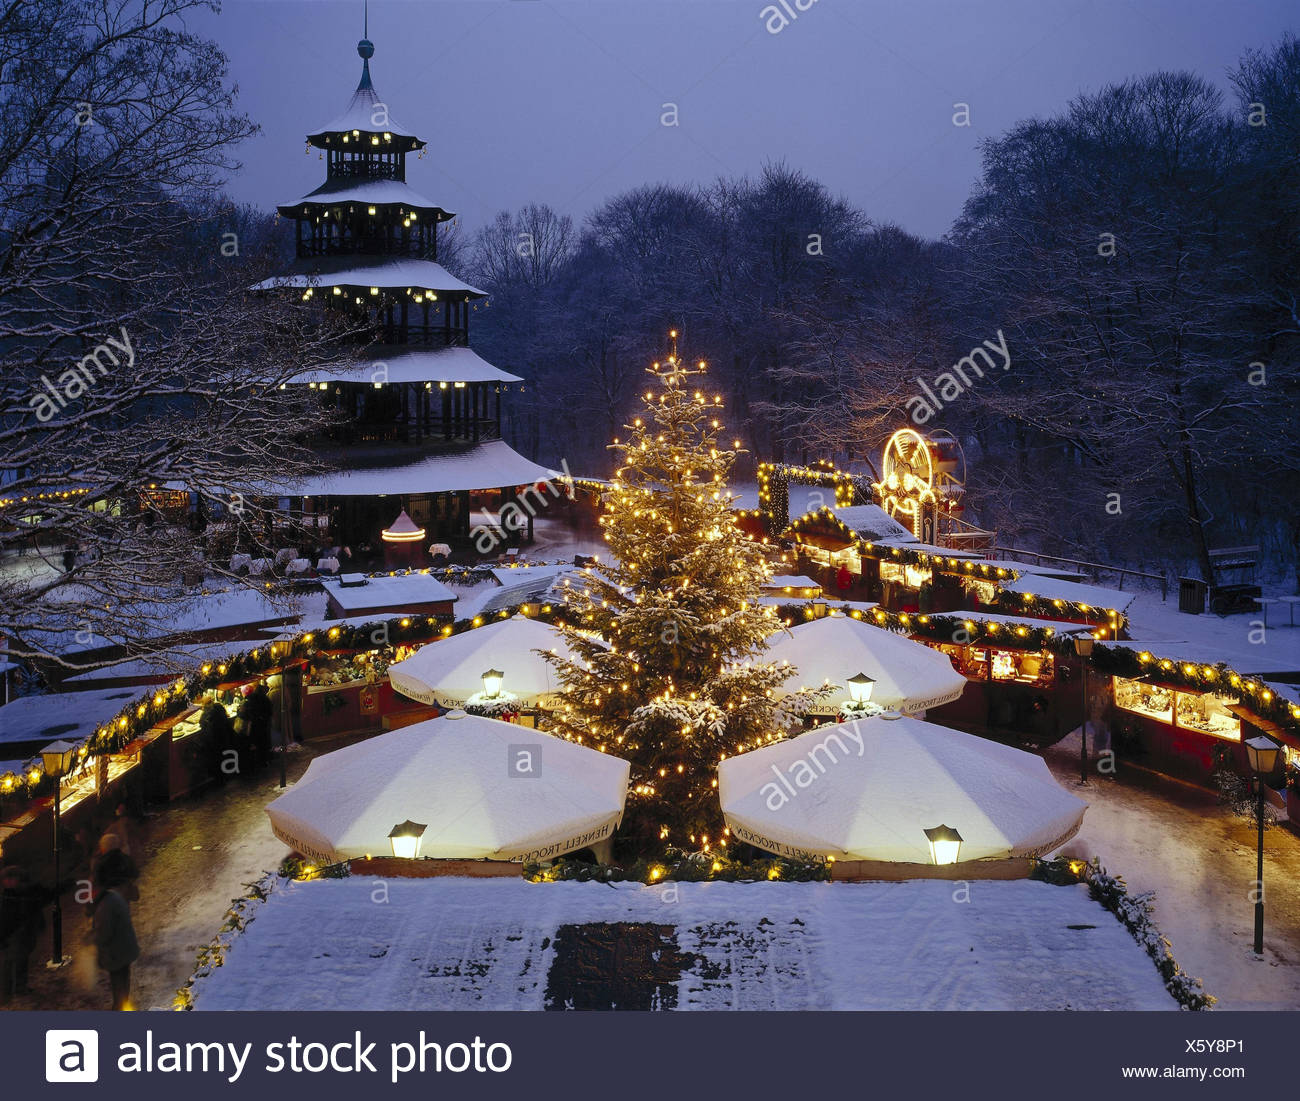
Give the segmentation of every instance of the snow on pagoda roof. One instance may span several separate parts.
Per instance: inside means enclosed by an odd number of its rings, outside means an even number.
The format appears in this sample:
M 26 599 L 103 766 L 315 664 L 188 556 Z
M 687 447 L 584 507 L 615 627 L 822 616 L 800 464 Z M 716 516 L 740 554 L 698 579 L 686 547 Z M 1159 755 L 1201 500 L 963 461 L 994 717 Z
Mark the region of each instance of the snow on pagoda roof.
M 389 113 L 387 105 L 373 88 L 368 62 L 374 51 L 374 45 L 366 38 L 358 43 L 357 51 L 363 62 L 362 77 L 346 110 L 332 121 L 308 135 L 308 140 L 314 144 L 323 144 L 330 136 L 357 133 L 380 136 L 399 139 L 397 143 L 402 149 L 423 148 L 425 144 L 414 132 L 398 123 Z
M 408 464 L 358 468 L 324 472 L 286 483 L 278 492 L 294 496 L 359 496 L 412 494 L 491 489 L 529 484 L 554 479 L 559 474 L 526 459 L 499 439 L 479 444 L 464 451 L 432 455 Z
M 1001 582 L 1001 587 L 1006 591 L 1032 595 L 1042 598 L 1067 601 L 1096 608 L 1124 612 L 1136 597 L 1134 593 L 1061 580 L 1045 575 L 1032 575 Z
M 299 212 L 298 208 L 306 204 L 335 206 L 348 203 L 371 205 L 398 205 L 417 210 L 437 211 L 449 219 L 452 215 L 445 208 L 416 191 L 403 181 L 391 179 L 360 179 L 353 177 L 330 178 L 309 194 L 293 202 L 282 204 L 276 207 L 281 214 L 290 217 Z
M 462 293 L 469 297 L 485 297 L 487 293 L 456 278 L 438 263 L 426 260 L 404 259 L 384 259 L 368 263 L 359 263 L 355 257 L 347 256 L 329 260 L 313 259 L 310 269 L 269 278 L 255 285 L 252 290 L 269 290 L 299 287 L 346 287 L 415 288 L 442 293 Z
M 394 383 L 521 382 L 521 377 L 499 369 L 481 358 L 476 352 L 466 347 L 451 347 L 443 349 L 394 350 L 391 358 L 385 358 L 383 347 L 369 350 L 374 357 L 360 362 L 323 366 L 297 375 L 289 381 L 299 384 L 335 382 L 371 383 L 378 382 Z

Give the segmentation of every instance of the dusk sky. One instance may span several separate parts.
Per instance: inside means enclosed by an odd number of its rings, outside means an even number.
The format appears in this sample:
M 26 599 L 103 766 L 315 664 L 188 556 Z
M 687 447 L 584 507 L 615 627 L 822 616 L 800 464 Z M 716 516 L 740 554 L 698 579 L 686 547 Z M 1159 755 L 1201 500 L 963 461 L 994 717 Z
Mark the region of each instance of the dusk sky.
M 610 195 L 647 182 L 705 183 L 720 175 L 754 174 L 769 160 L 785 159 L 878 220 L 936 237 L 948 230 L 979 171 L 978 143 L 1028 116 L 1055 113 L 1078 93 L 1159 68 L 1190 69 L 1222 85 L 1245 48 L 1267 46 L 1300 23 L 1289 0 L 1184 0 L 1053 2 L 1013 0 L 882 3 L 871 0 L 819 0 L 776 34 L 769 33 L 758 0 L 371 0 L 374 83 L 395 118 L 431 142 L 408 176 L 419 191 L 460 214 L 470 232 L 499 210 L 542 201 L 579 221 Z M 343 111 L 359 79 L 362 0 L 227 0 L 222 14 L 192 24 L 218 40 L 230 56 L 241 105 L 264 129 L 240 150 L 245 168 L 230 184 L 235 199 L 268 208 L 303 195 L 324 180 L 325 164 L 302 153 L 305 134 Z M 953 125 L 956 102 L 969 103 L 971 126 Z

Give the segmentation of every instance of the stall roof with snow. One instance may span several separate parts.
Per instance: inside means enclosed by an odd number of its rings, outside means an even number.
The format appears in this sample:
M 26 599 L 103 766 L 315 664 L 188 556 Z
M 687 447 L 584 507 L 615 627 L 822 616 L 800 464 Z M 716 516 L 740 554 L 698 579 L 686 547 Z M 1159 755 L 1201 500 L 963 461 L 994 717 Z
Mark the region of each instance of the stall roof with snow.
M 1031 595 L 1050 600 L 1060 600 L 1099 609 L 1124 613 L 1135 599 L 1135 593 L 1062 580 L 1041 574 L 999 582 L 1004 591 Z
M 349 574 L 321 580 L 327 596 L 328 613 L 338 618 L 353 618 L 373 613 L 441 615 L 451 614 L 458 596 L 436 578 L 424 573 L 412 573 L 393 576 L 369 576 Z
M 205 662 L 217 661 L 227 655 L 242 654 L 266 645 L 265 639 L 225 642 L 215 642 L 182 645 L 169 648 L 165 653 L 123 660 L 72 676 L 62 682 L 63 687 L 78 691 L 111 683 L 126 685 L 149 685 L 187 675 Z M 259 633 L 272 633 L 278 640 L 293 637 L 281 628 L 268 628 Z
M 67 628 L 38 630 L 32 634 L 53 652 L 67 655 L 80 654 L 121 646 L 128 640 L 136 643 L 144 639 L 158 640 L 171 638 L 208 639 L 247 637 L 268 626 L 288 623 L 298 618 L 297 601 L 271 597 L 258 589 L 236 588 L 214 592 L 194 593 L 189 591 L 178 593 L 171 602 L 143 607 L 138 614 L 129 609 L 122 613 L 123 636 L 119 638 L 85 634 L 76 624 L 74 615 L 69 612 Z
M 1157 660 L 1163 659 L 1212 666 L 1222 662 L 1240 674 L 1260 676 L 1287 673 L 1300 674 L 1300 648 L 1289 651 L 1276 650 L 1260 653 L 1265 647 L 1248 647 L 1228 653 L 1212 642 L 1133 639 L 1120 641 L 1104 640 L 1097 644 L 1112 649 L 1127 649 L 1136 654 L 1149 653 Z
M 37 753 L 45 745 L 57 739 L 76 743 L 92 735 L 99 727 L 119 713 L 140 694 L 134 689 L 121 687 L 108 689 L 20 697 L 0 708 L 0 745 L 6 746 L 6 756 Z

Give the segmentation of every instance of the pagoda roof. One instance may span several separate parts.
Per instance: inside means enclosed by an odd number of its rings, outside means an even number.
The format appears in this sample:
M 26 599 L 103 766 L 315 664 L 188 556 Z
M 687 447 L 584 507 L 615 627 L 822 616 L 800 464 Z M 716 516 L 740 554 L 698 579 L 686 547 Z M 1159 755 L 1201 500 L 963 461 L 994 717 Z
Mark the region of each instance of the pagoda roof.
M 293 217 L 301 213 L 300 208 L 305 205 L 338 206 L 345 204 L 374 205 L 395 205 L 418 211 L 429 211 L 439 215 L 439 220 L 448 220 L 453 214 L 416 191 L 403 181 L 388 179 L 367 179 L 344 176 L 332 178 L 307 195 L 293 202 L 279 205 L 277 209 L 282 216 Z
M 494 439 L 456 452 L 441 452 L 409 462 L 326 471 L 280 483 L 278 493 L 291 496 L 377 496 L 482 490 L 531 484 L 560 477 L 557 473 L 525 458 L 503 441 Z
M 358 45 L 358 54 L 364 59 L 361 79 L 346 110 L 330 122 L 308 135 L 309 143 L 322 147 L 332 147 L 335 143 L 332 139 L 355 133 L 377 136 L 382 140 L 378 146 L 372 144 L 365 148 L 378 148 L 384 151 L 406 151 L 425 148 L 426 143 L 411 130 L 403 126 L 389 114 L 386 102 L 379 96 L 373 86 L 369 68 L 369 58 L 373 56 L 374 45 L 364 38 Z
M 439 349 L 380 348 L 367 349 L 366 359 L 327 365 L 300 373 L 288 381 L 299 384 L 334 382 L 369 383 L 380 381 L 391 383 L 468 383 L 489 382 L 506 383 L 523 381 L 521 377 L 497 368 L 466 347 L 451 347 Z
M 269 290 L 300 287 L 348 287 L 415 288 L 441 293 L 458 293 L 470 297 L 486 297 L 487 293 L 454 277 L 439 264 L 433 261 L 404 258 L 376 258 L 368 260 L 357 256 L 306 259 L 295 265 L 297 270 L 264 280 L 254 286 L 252 290 Z

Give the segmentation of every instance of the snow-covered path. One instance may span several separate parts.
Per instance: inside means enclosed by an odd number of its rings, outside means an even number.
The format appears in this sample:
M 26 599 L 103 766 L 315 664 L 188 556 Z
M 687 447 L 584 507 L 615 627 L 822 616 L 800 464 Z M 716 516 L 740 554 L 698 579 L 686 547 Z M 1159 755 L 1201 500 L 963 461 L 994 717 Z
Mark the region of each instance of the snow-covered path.
M 132 825 L 132 853 L 141 867 L 139 902 L 132 903 L 133 919 L 143 954 L 132 971 L 133 999 L 138 1009 L 169 1008 L 176 992 L 192 973 L 198 951 L 212 940 L 232 900 L 247 893 L 247 886 L 278 866 L 286 854 L 285 846 L 271 834 L 264 808 L 278 793 L 278 769 L 274 766 L 256 779 L 238 781 L 198 799 L 169 804 L 144 822 Z M 107 1009 L 110 1003 L 106 977 L 96 969 L 93 949 L 84 942 L 89 925 L 82 906 L 64 898 L 64 950 L 73 963 L 57 973 L 35 965 L 31 971 L 32 996 L 11 1003 L 15 1009 Z M 312 757 L 355 741 L 356 737 L 316 739 L 306 751 L 288 755 L 289 783 L 301 775 Z M 48 930 L 41 942 L 37 957 L 48 950 Z
M 1172 955 L 1187 973 L 1202 980 L 1206 991 L 1218 997 L 1220 1009 L 1300 1009 L 1300 837 L 1285 827 L 1270 828 L 1265 837 L 1265 958 L 1259 961 L 1252 952 L 1253 902 L 1248 896 L 1255 874 L 1256 835 L 1253 827 L 1218 805 L 1213 792 L 1122 765 L 1115 779 L 1094 779 L 1085 789 L 1078 787 L 1078 735 L 1072 735 L 1046 751 L 1046 758 L 1059 782 L 1091 803 L 1079 835 L 1066 848 L 1072 855 L 1098 856 L 1109 872 L 1123 877 L 1132 893 L 1154 890 L 1156 894 L 1155 922 L 1172 943 Z

